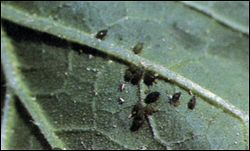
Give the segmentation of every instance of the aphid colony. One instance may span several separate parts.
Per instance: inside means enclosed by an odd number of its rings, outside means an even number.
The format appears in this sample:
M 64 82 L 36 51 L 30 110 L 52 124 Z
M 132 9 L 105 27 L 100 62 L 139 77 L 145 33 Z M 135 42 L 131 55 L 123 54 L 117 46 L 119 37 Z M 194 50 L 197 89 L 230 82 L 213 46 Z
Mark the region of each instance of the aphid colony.
M 156 83 L 155 80 L 156 80 L 156 76 L 152 73 L 148 71 L 145 72 L 145 71 L 139 68 L 133 66 L 129 68 L 125 71 L 124 80 L 124 81 L 129 82 L 134 85 L 138 85 L 138 84 L 143 77 L 143 82 L 148 86 L 152 86 L 154 82 L 155 83 Z
M 147 116 L 149 116 L 158 111 L 155 107 L 154 104 L 156 104 L 158 101 L 160 97 L 161 93 L 156 91 L 150 93 L 145 97 L 144 102 L 138 102 L 133 106 L 130 116 L 129 114 L 129 118 L 133 118 L 132 124 L 130 128 L 131 132 L 137 131 L 143 124 L 147 118 Z M 125 71 L 124 80 L 126 82 L 128 82 L 134 85 L 138 85 L 142 78 L 144 83 L 144 84 L 148 86 L 149 87 L 153 85 L 156 81 L 157 77 L 151 72 L 142 70 L 142 69 L 134 67 L 130 67 Z M 181 92 L 177 92 L 173 94 L 172 93 L 171 97 L 168 97 L 169 103 L 175 107 L 179 106 L 180 104 Z M 196 98 L 191 92 L 192 97 L 188 103 L 187 106 L 189 109 L 193 110 L 196 104 Z M 125 83 L 121 83 L 118 89 L 122 93 L 125 89 Z M 124 101 L 124 99 L 120 98 L 119 97 L 119 102 L 121 105 Z
M 144 122 L 147 117 L 145 116 L 151 115 L 158 111 L 150 104 L 156 102 L 159 98 L 160 97 L 160 93 L 158 92 L 153 92 L 149 94 L 148 94 L 144 101 L 146 103 L 145 107 L 141 102 L 139 102 L 135 105 L 134 106 L 132 110 L 131 115 L 130 114 L 129 118 L 133 117 L 133 121 L 131 126 L 130 129 L 132 131 L 136 131 L 142 126 Z
M 160 93 L 158 92 L 151 92 L 151 93 L 147 95 L 148 96 L 144 99 L 144 103 L 146 103 L 145 107 L 141 102 L 137 102 L 134 106 L 129 117 L 130 118 L 134 117 L 133 118 L 133 121 L 131 126 L 130 129 L 133 132 L 138 130 L 143 124 L 148 115 L 152 115 L 152 114 L 157 112 L 158 110 L 154 108 L 151 104 L 155 103 L 160 97 Z M 180 100 L 181 92 L 176 92 L 178 93 L 173 94 L 172 98 L 169 99 L 170 104 L 171 104 L 176 107 L 180 104 Z M 196 102 L 196 98 L 197 97 L 193 96 L 192 97 L 188 103 L 187 105 L 189 109 L 193 110 L 195 106 Z
M 133 118 L 133 121 L 131 126 L 130 129 L 132 132 L 136 131 L 142 126 L 146 119 L 148 115 L 152 115 L 152 114 L 157 112 L 157 111 L 152 104 L 156 104 L 160 97 L 160 93 L 158 92 L 152 92 L 148 94 L 144 100 L 144 103 L 140 102 L 137 102 L 132 109 L 131 113 L 129 117 L 129 118 Z M 157 77 L 151 72 L 148 71 L 146 72 L 140 68 L 134 67 L 130 67 L 125 71 L 124 80 L 126 82 L 128 82 L 134 85 L 138 85 L 142 78 L 145 85 L 149 86 L 148 87 L 153 85 L 153 84 L 157 82 L 155 81 Z M 168 97 L 169 103 L 175 107 L 179 106 L 180 102 L 181 92 L 176 92 L 170 97 Z M 142 52 L 143 48 L 143 43 L 138 41 L 132 49 L 134 53 L 134 54 L 138 54 Z M 196 97 L 190 92 L 192 96 L 192 97 L 187 104 L 188 109 L 192 110 L 195 108 L 196 102 Z M 95 37 L 98 39 L 103 40 L 106 38 L 108 31 L 109 30 L 105 29 L 98 32 L 97 33 Z M 125 83 L 121 83 L 118 89 L 122 93 L 125 89 Z M 121 96 L 118 100 L 119 104 L 123 104 L 125 101 Z

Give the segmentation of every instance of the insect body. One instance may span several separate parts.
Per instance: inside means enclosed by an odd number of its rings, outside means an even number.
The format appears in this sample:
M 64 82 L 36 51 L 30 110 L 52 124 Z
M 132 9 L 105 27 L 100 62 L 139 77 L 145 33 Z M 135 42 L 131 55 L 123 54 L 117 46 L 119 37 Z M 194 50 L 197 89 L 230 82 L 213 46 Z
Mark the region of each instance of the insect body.
M 148 115 L 152 115 L 152 114 L 157 112 L 158 110 L 154 108 L 151 104 L 149 104 L 145 106 L 144 111 L 145 113 L 143 114 Z
M 189 109 L 193 110 L 195 108 L 196 104 L 196 97 L 194 95 L 190 100 L 187 105 Z
M 129 117 L 129 118 L 133 117 L 138 114 L 139 111 L 143 110 L 143 105 L 140 103 L 138 103 L 135 105 L 134 106 Z
M 131 67 L 125 71 L 124 79 L 126 82 L 130 82 L 134 85 L 137 85 L 140 81 L 143 75 L 143 70 L 139 68 L 133 67 Z
M 133 47 L 133 52 L 136 54 L 138 54 L 142 51 L 143 47 L 143 43 L 139 42 Z
M 155 83 L 156 78 L 152 73 L 146 72 L 144 75 L 144 80 L 143 78 L 144 83 L 148 86 L 152 86 L 153 84 L 154 83 Z
M 105 29 L 100 31 L 96 34 L 95 38 L 96 37 L 97 39 L 104 40 L 107 34 L 108 30 Z
M 176 107 L 180 105 L 180 101 L 179 101 L 181 94 L 181 92 L 178 92 L 174 94 L 170 100 L 170 104 L 172 104 Z
M 148 104 L 151 103 L 156 102 L 159 98 L 160 97 L 160 93 L 158 92 L 153 92 L 149 94 L 148 94 L 144 101 L 146 101 L 144 102 Z
M 140 81 L 142 77 L 143 73 L 143 71 L 141 70 L 137 70 L 139 71 L 136 71 L 132 79 L 131 78 L 131 83 L 135 85 L 137 85 Z
M 143 124 L 145 120 L 144 110 L 142 109 L 143 110 L 139 110 L 136 115 L 135 115 L 131 126 L 130 129 L 132 132 L 137 131 Z
M 133 117 L 133 121 L 131 126 L 130 129 L 133 132 L 138 130 L 143 124 L 145 120 L 148 115 L 152 115 L 154 113 L 158 111 L 158 110 L 155 109 L 153 105 L 152 107 L 153 104 L 147 104 L 145 107 L 141 102 L 137 102 L 139 103 L 135 104 L 133 108 L 129 117 L 129 118 Z

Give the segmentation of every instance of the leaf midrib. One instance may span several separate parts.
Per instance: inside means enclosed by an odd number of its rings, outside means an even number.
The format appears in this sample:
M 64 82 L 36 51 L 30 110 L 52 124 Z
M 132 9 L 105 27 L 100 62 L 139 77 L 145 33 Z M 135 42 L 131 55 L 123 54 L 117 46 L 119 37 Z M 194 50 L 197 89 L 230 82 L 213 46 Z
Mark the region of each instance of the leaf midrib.
M 127 63 L 135 65 L 157 73 L 162 77 L 173 82 L 187 91 L 191 90 L 195 95 L 202 97 L 206 101 L 211 104 L 219 108 L 221 108 L 228 113 L 230 113 L 236 117 L 240 119 L 246 124 L 247 124 L 249 120 L 249 116 L 245 113 L 227 101 L 218 96 L 206 89 L 186 78 L 162 66 L 139 56 L 135 55 L 131 52 L 126 50 L 123 48 L 116 46 L 110 46 L 107 42 L 98 40 L 94 38 L 95 37 L 84 32 L 73 28 L 67 27 L 61 24 L 53 22 L 50 20 L 42 17 L 29 15 L 30 14 L 13 7 L 5 4 L 1 4 L 1 17 L 11 21 L 22 25 L 32 29 L 47 33 L 66 40 L 74 42 L 94 48 L 113 57 L 117 59 L 117 58 Z M 32 22 L 29 21 L 32 20 Z

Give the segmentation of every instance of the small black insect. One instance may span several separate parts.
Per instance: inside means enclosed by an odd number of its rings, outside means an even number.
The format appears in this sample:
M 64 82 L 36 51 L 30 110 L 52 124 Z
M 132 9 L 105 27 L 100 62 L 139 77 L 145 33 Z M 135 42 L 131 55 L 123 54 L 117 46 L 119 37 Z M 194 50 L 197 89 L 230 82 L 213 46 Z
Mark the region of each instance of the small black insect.
M 158 111 L 159 110 L 157 110 L 150 104 L 145 105 L 147 106 L 142 106 L 144 105 L 140 102 L 139 102 L 135 105 L 134 106 L 130 115 L 129 118 L 133 117 L 133 121 L 131 126 L 130 129 L 133 132 L 138 130 L 143 124 L 145 120 L 148 115 L 152 115 L 154 113 Z
M 130 82 L 133 77 L 133 73 L 135 73 L 129 68 L 127 69 L 126 70 L 124 76 L 124 81 L 129 82 Z
M 135 104 L 131 112 L 131 116 L 130 114 L 129 118 L 133 117 L 138 114 L 139 111 L 143 110 L 143 105 L 140 103 L 136 103 L 138 104 Z
M 143 75 L 143 70 L 139 68 L 133 67 L 131 67 L 125 71 L 124 79 L 126 82 L 130 82 L 134 85 L 137 85 L 140 81 Z
M 152 73 L 146 72 L 144 75 L 144 80 L 143 78 L 144 83 L 148 86 L 152 86 L 154 82 L 155 84 L 156 82 L 155 83 L 156 78 Z
M 140 81 L 143 75 L 143 71 L 139 69 L 139 70 L 136 71 L 132 79 L 131 78 L 131 83 L 134 85 L 138 85 L 138 84 Z
M 106 29 L 100 31 L 96 34 L 95 38 L 96 37 L 97 39 L 104 40 L 107 34 L 108 30 Z
M 130 129 L 132 132 L 137 131 L 143 124 L 145 120 L 144 110 L 142 109 L 141 111 L 140 109 L 137 113 L 134 118 L 131 126 Z
M 155 102 L 159 99 L 160 95 L 160 93 L 158 92 L 150 92 L 152 93 L 148 94 L 144 101 L 144 102 L 148 104 L 151 103 Z
M 170 100 L 170 103 L 174 105 L 176 107 L 180 105 L 180 101 L 179 101 L 181 94 L 181 92 L 178 92 L 174 94 Z
M 190 100 L 187 105 L 189 109 L 193 110 L 195 108 L 196 104 L 196 97 L 194 95 Z
M 133 52 L 136 54 L 138 54 L 142 51 L 143 47 L 143 43 L 142 42 L 138 42 L 133 48 Z

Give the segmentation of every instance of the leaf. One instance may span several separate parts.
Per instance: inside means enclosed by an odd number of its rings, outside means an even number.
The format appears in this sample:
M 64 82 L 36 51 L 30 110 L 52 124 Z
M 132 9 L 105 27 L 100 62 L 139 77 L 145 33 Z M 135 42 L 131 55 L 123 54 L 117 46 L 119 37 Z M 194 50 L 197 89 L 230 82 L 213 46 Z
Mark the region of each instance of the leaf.
M 249 85 L 249 78 L 247 74 L 249 70 L 248 36 L 236 31 L 229 26 L 220 25 L 220 20 L 216 20 L 178 2 L 157 3 L 153 2 L 112 2 L 100 3 L 84 2 L 80 3 L 72 2 L 54 2 L 54 4 L 44 2 L 22 3 L 4 2 L 1 6 L 1 15 L 4 20 L 2 25 L 7 35 L 1 30 L 1 57 L 8 82 L 31 115 L 52 148 L 85 149 L 137 149 L 142 148 L 165 149 L 247 149 L 249 145 L 248 135 Z M 144 99 L 150 91 L 157 91 L 161 93 L 159 107 L 160 111 L 149 117 L 149 123 L 144 123 L 143 127 L 133 134 L 129 129 L 133 120 L 127 118 L 134 104 Z M 131 64 L 159 75 L 158 82 L 149 88 L 141 82 L 138 87 L 127 83 L 125 92 L 118 92 L 119 84 L 123 82 L 125 71 Z M 176 91 L 182 91 L 181 105 L 177 107 L 171 106 L 167 101 L 167 95 Z M 197 97 L 197 105 L 194 111 L 187 110 L 187 103 L 191 97 L 188 93 L 190 89 Z M 103 41 L 95 39 L 95 34 L 102 29 L 108 29 L 108 36 Z M 139 54 L 135 55 L 132 50 L 135 44 L 143 42 L 143 49 Z M 120 105 L 117 101 L 121 96 L 126 102 Z M 11 23 L 6 20 L 17 23 Z
M 244 33 L 249 34 L 249 17 L 248 13 L 249 7 L 249 3 L 244 1 L 240 1 L 236 3 L 233 3 L 225 1 L 209 1 L 205 2 L 191 1 L 182 1 L 186 4 L 207 14 L 210 15 L 217 20 L 230 27 L 240 31 Z M 233 10 L 238 10 L 236 11 L 231 11 Z
M 2 111 L 4 100 L 6 89 L 5 83 L 5 79 L 4 74 L 2 70 L 2 64 L 1 67 L 1 120 L 2 118 Z
M 32 120 L 27 113 L 23 107 L 20 103 L 11 92 L 7 92 L 5 99 L 4 114 L 3 119 L 1 125 L 1 149 L 49 149 L 50 147 L 49 145 L 40 133 L 40 132 L 36 126 L 32 122 Z

